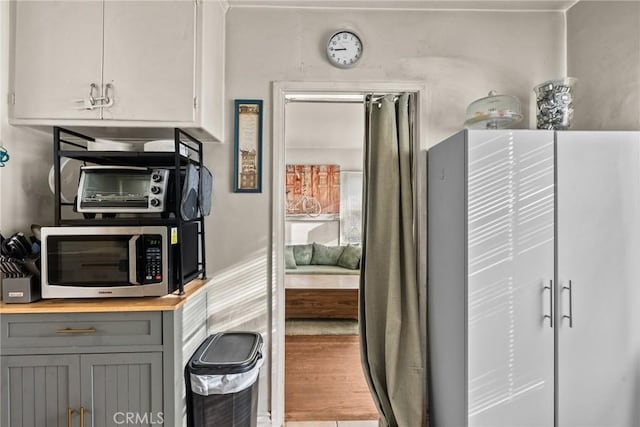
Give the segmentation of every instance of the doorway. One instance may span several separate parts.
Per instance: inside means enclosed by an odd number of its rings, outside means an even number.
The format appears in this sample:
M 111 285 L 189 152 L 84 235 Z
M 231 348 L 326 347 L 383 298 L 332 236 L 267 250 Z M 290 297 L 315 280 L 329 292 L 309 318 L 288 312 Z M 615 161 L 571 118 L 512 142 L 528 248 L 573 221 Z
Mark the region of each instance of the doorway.
M 285 209 L 285 281 L 285 423 L 296 422 L 373 421 L 371 425 L 377 425 L 377 411 L 371 396 L 361 367 L 358 319 L 359 260 L 361 252 L 362 176 L 364 148 L 365 108 L 363 97 L 358 94 L 324 94 L 320 97 L 313 94 L 291 94 L 286 97 L 285 116 Z
M 273 342 L 272 349 L 272 425 L 283 425 L 285 417 L 285 316 L 287 312 L 285 255 L 291 245 L 310 245 L 336 246 L 357 245 L 358 236 L 349 224 L 359 223 L 361 220 L 350 220 L 338 209 L 337 216 L 332 219 L 324 216 L 321 221 L 313 219 L 314 215 L 336 215 L 336 210 L 324 204 L 318 213 L 314 199 L 327 199 L 326 191 L 315 194 L 306 182 L 311 177 L 311 182 L 317 182 L 319 176 L 326 180 L 332 173 L 326 167 L 336 162 L 330 158 L 303 159 L 297 169 L 292 166 L 300 160 L 286 151 L 290 116 L 287 107 L 293 103 L 349 105 L 359 109 L 358 115 L 361 126 L 361 136 L 357 140 L 359 154 L 355 156 L 357 167 L 349 166 L 343 172 L 338 180 L 340 184 L 349 181 L 348 172 L 355 173 L 356 177 L 351 179 L 361 185 L 362 157 L 364 126 L 364 96 L 372 93 L 379 95 L 388 93 L 413 92 L 417 97 L 415 152 L 419 151 L 420 117 L 421 106 L 424 102 L 424 86 L 415 83 L 399 84 L 364 83 L 329 83 L 279 82 L 274 84 L 273 111 L 274 122 L 273 157 L 273 211 L 272 276 L 274 280 L 272 287 L 273 314 L 272 319 Z M 298 199 L 302 196 L 308 200 L 306 210 L 299 204 L 294 206 L 296 191 Z M 416 163 L 416 183 L 419 188 L 424 187 L 419 179 L 422 167 Z M 359 354 L 356 346 L 354 368 L 360 375 Z M 287 214 L 305 216 L 297 221 L 287 221 Z M 357 319 L 357 296 L 356 292 L 355 315 Z M 340 200 L 339 206 L 344 208 L 345 200 Z M 314 172 L 313 166 L 322 169 Z M 355 334 L 355 346 L 359 344 Z M 330 348 L 325 342 L 324 349 Z M 338 346 L 345 347 L 344 343 Z

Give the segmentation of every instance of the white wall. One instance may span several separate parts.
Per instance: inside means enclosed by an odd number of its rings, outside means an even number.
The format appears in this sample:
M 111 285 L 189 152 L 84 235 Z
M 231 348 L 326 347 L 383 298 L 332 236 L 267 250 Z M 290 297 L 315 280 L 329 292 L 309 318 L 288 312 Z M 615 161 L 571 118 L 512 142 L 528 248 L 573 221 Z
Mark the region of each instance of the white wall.
M 207 221 L 209 270 L 216 279 L 219 296 L 212 304 L 216 313 L 211 320 L 215 327 L 253 329 L 266 333 L 270 332 L 271 242 L 272 123 L 271 96 L 272 81 L 419 81 L 427 84 L 428 108 L 421 120 L 426 120 L 427 133 L 420 145 L 427 147 L 460 129 L 463 123 L 466 104 L 494 90 L 519 96 L 527 114 L 532 88 L 542 81 L 564 74 L 564 16 L 562 12 L 503 12 L 386 11 L 271 8 L 231 8 L 227 14 L 226 56 L 227 135 L 233 135 L 233 99 L 263 99 L 265 103 L 263 134 L 264 149 L 263 190 L 261 194 L 233 194 L 233 140 L 228 138 L 225 145 L 207 146 L 206 160 L 216 174 L 215 212 Z M 325 42 L 333 30 L 344 27 L 354 29 L 363 39 L 365 51 L 361 63 L 353 69 L 341 70 L 328 65 L 324 55 Z M 261 381 L 261 414 L 269 407 L 268 360 Z
M 365 125 L 364 114 L 364 104 L 340 103 L 315 103 L 296 102 L 286 104 L 285 113 L 285 158 L 286 164 L 338 164 L 342 170 L 362 171 L 363 165 L 364 129 Z
M 640 1 L 580 1 L 567 12 L 568 75 L 578 78 L 574 99 L 574 116 L 573 129 L 597 130 L 640 130 Z
M 53 197 L 48 186 L 48 173 L 52 164 L 53 152 L 51 135 L 24 128 L 17 128 L 9 125 L 7 107 L 8 87 L 9 19 L 9 1 L 0 1 L 0 132 L 2 143 L 8 151 L 11 157 L 5 167 L 0 169 L 0 231 L 6 236 L 18 231 L 29 232 L 29 224 L 36 223 L 44 225 L 52 225 L 54 216 L 53 209 Z

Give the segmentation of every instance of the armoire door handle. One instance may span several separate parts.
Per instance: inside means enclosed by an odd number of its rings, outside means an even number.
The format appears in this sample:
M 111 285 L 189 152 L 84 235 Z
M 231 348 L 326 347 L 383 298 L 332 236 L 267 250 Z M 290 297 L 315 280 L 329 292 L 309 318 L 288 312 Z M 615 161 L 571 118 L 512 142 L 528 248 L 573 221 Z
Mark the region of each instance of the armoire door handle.
M 549 280 L 549 284 L 548 286 L 544 286 L 543 289 L 548 290 L 549 290 L 549 314 L 544 316 L 545 320 L 547 317 L 549 320 L 549 327 L 553 329 L 553 280 Z
M 569 321 L 569 327 L 572 328 L 573 326 L 573 318 L 572 301 L 572 297 L 573 293 L 572 288 L 572 282 L 573 281 L 569 280 L 569 286 L 563 286 L 563 290 L 568 290 L 569 292 L 569 315 L 563 315 L 563 318 L 567 318 Z

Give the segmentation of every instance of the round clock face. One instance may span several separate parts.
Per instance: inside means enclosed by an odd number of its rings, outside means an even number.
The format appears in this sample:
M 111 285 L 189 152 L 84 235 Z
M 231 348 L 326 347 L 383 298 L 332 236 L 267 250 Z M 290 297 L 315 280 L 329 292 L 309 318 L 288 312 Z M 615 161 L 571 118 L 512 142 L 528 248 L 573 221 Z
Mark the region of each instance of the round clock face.
M 354 33 L 350 31 L 339 31 L 331 36 L 327 44 L 327 55 L 330 62 L 334 65 L 341 68 L 348 68 L 353 66 L 358 62 L 362 55 L 362 44 L 359 37 Z

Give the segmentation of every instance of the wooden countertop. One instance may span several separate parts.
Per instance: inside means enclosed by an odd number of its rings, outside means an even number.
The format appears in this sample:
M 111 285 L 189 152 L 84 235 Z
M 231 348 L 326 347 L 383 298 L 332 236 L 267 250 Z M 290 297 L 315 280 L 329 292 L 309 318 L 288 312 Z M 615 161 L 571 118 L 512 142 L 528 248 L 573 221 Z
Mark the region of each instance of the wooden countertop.
M 196 295 L 210 284 L 210 280 L 202 280 L 198 279 L 191 282 L 185 286 L 185 295 L 171 294 L 161 297 L 117 298 L 64 299 L 47 299 L 25 304 L 17 303 L 5 303 L 0 300 L 0 314 L 56 313 L 87 313 L 110 312 L 132 312 L 155 311 L 173 311 L 185 304 L 188 299 Z

